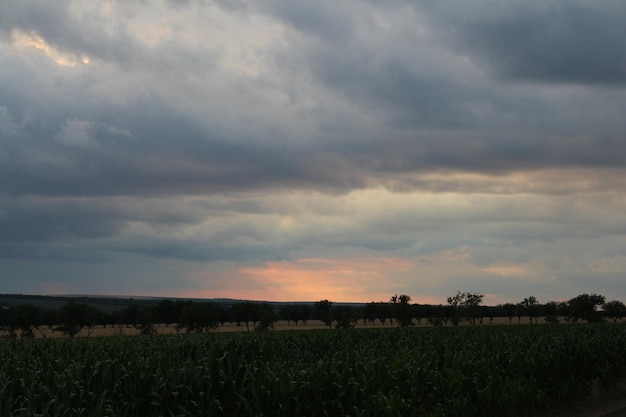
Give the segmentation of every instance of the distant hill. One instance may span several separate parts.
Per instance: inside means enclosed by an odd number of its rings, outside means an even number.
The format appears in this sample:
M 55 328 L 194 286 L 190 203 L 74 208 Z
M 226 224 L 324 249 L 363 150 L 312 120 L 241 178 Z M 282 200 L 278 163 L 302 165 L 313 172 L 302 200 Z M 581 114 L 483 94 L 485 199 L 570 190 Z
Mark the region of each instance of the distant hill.
M 54 296 L 38 295 L 16 294 L 0 294 L 0 305 L 5 306 L 12 306 L 16 305 L 29 304 L 42 309 L 48 309 L 55 310 L 61 308 L 68 302 L 82 303 L 99 309 L 108 313 L 122 309 L 132 304 L 151 304 L 156 303 L 160 300 L 135 299 L 131 297 L 127 298 L 103 296 L 93 296 L 81 295 L 77 296 L 63 295 Z
M 61 308 L 68 302 L 72 302 L 84 304 L 97 308 L 107 313 L 123 309 L 131 305 L 151 305 L 156 304 L 164 300 L 190 300 L 196 302 L 214 302 L 226 306 L 230 306 L 237 303 L 246 301 L 255 302 L 266 302 L 258 300 L 245 300 L 225 298 L 215 298 L 211 299 L 199 298 L 163 297 L 139 296 L 112 296 L 90 295 L 40 295 L 18 294 L 0 294 L 0 306 L 8 307 L 16 305 L 29 304 L 42 309 L 48 309 L 55 310 Z M 300 301 L 296 302 L 267 302 L 274 307 L 279 307 L 283 305 L 290 304 L 313 305 L 315 301 Z M 338 302 L 334 305 L 364 306 L 366 303 L 344 303 Z

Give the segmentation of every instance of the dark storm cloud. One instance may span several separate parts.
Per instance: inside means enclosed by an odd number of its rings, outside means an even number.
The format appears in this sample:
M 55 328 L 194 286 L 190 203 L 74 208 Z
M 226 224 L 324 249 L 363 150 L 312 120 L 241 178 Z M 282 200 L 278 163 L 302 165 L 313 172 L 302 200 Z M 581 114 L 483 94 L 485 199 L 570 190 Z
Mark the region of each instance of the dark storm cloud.
M 256 225 L 248 219 L 234 221 L 231 217 L 235 215 L 258 214 L 269 211 L 257 203 L 242 201 L 217 201 L 207 200 L 191 201 L 181 198 L 147 199 L 143 197 L 98 198 L 92 197 L 39 197 L 0 198 L 0 259 L 41 259 L 101 261 L 109 260 L 112 253 L 132 253 L 159 258 L 171 258 L 195 261 L 205 261 L 219 259 L 242 260 L 248 257 L 273 259 L 277 257 L 276 244 L 267 244 L 273 233 L 270 226 Z M 202 230 L 188 235 L 179 233 L 186 228 L 197 228 L 200 223 L 213 218 L 222 220 L 213 221 Z
M 370 109 L 386 123 L 387 131 L 379 137 L 357 143 L 334 142 L 328 146 L 340 155 L 345 146 L 346 167 L 356 170 L 355 165 L 369 172 L 421 171 L 433 168 L 466 169 L 481 172 L 534 169 L 540 167 L 621 167 L 626 161 L 626 139 L 621 133 L 626 127 L 615 110 L 624 104 L 624 97 L 605 95 L 601 92 L 566 90 L 545 91 L 528 87 L 522 88 L 485 77 L 472 59 L 485 59 L 484 65 L 499 69 L 506 68 L 507 54 L 520 57 L 546 74 L 532 75 L 558 85 L 574 81 L 611 84 L 614 80 L 601 71 L 612 66 L 599 57 L 587 56 L 588 50 L 580 50 L 575 62 L 574 53 L 583 39 L 593 43 L 603 43 L 605 38 L 620 32 L 622 15 L 609 7 L 598 6 L 596 17 L 590 17 L 580 11 L 585 6 L 551 5 L 560 10 L 560 18 L 551 23 L 572 30 L 579 24 L 574 20 L 594 19 L 613 14 L 618 17 L 608 18 L 600 34 L 580 32 L 574 37 L 556 40 L 545 34 L 545 49 L 552 51 L 543 59 L 523 55 L 539 54 L 519 36 L 508 36 L 504 33 L 490 32 L 489 23 L 509 29 L 507 10 L 528 23 L 529 27 L 550 24 L 550 17 L 539 16 L 544 8 L 537 4 L 522 3 L 491 9 L 481 2 L 462 5 L 440 4 L 417 7 L 430 32 L 426 38 L 397 22 L 402 38 L 387 28 L 371 27 L 366 33 L 350 30 L 347 48 L 327 48 L 324 42 L 292 41 L 306 63 L 304 67 L 326 88 L 365 109 Z M 594 52 L 612 57 L 622 69 L 620 75 L 626 74 L 626 66 L 620 63 L 626 51 L 614 42 L 608 42 Z M 595 82 L 581 75 L 587 70 L 583 62 L 598 70 Z M 450 33 L 455 34 L 458 48 L 443 52 L 450 43 Z M 512 76 L 522 76 L 523 65 L 511 65 Z M 399 5 L 394 3 L 381 10 L 381 15 Z M 389 49 L 375 48 L 382 38 Z M 563 71 L 553 71 L 555 64 L 561 61 Z M 491 51 L 487 58 L 481 51 Z
M 365 61 L 367 56 L 341 50 L 326 49 L 314 52 L 310 58 L 310 67 L 328 88 L 343 93 L 352 100 L 366 107 L 387 108 L 390 126 L 414 128 L 449 127 L 466 127 L 475 123 L 469 112 L 467 105 L 472 95 L 467 86 L 437 74 L 420 73 L 413 64 L 404 62 L 396 57 L 391 57 L 381 66 L 369 67 Z M 475 92 L 477 99 L 483 93 Z
M 466 53 L 475 56 L 504 77 L 514 79 L 539 81 L 543 82 L 610 85 L 624 85 L 626 81 L 626 41 L 623 35 L 623 29 L 626 25 L 626 6 L 622 1 L 614 0 L 599 2 L 550 0 L 550 1 L 513 2 L 502 3 L 488 1 L 452 2 L 420 3 L 418 7 L 439 18 L 439 29 L 454 39 L 461 53 Z
M 203 220 L 208 213 L 223 213 L 229 210 L 245 211 L 262 211 L 254 205 L 236 204 L 225 206 L 224 203 L 207 201 L 187 202 L 182 208 L 177 197 L 154 199 L 137 197 L 131 198 L 101 198 L 85 196 L 77 197 L 67 197 L 33 196 L 14 197 L 0 196 L 0 235 L 2 241 L 34 241 L 47 242 L 57 237 L 65 239 L 82 238 L 100 238 L 113 236 L 119 233 L 125 222 L 143 222 L 164 227 L 176 227 L 193 224 Z
M 137 43 L 135 35 L 120 27 L 101 39 L 92 32 L 104 32 L 105 20 L 93 12 L 82 12 L 94 19 L 88 26 L 69 12 L 69 1 L 56 6 L 28 1 L 19 7 L 8 7 L 0 25 L 8 35 L 13 28 L 40 33 L 50 43 L 64 50 L 92 54 L 100 59 L 137 67 L 72 78 L 59 72 L 55 84 L 46 83 L 39 72 L 7 59 L 7 68 L 0 87 L 0 105 L 5 107 L 13 129 L 1 131 L 3 139 L 0 187 L 9 194 L 59 195 L 197 194 L 261 188 L 315 188 L 342 191 L 376 184 L 378 175 L 446 169 L 497 173 L 541 167 L 593 166 L 614 167 L 626 164 L 626 139 L 614 128 L 624 129 L 624 123 L 611 116 L 611 108 L 624 103 L 623 96 L 605 104 L 591 92 L 575 95 L 566 91 L 547 95 L 540 91 L 521 91 L 483 77 L 454 50 L 446 51 L 445 27 L 453 27 L 469 52 L 494 51 L 489 64 L 498 67 L 509 50 L 527 54 L 523 38 L 489 29 L 495 24 L 506 30 L 512 14 L 529 26 L 548 25 L 549 17 L 538 19 L 545 7 L 521 4 L 488 10 L 482 2 L 457 10 L 448 5 L 417 7 L 427 25 L 428 37 L 410 29 L 416 14 L 390 27 L 374 26 L 372 14 L 402 13 L 402 2 L 363 11 L 351 3 L 341 3 L 333 14 L 319 2 L 274 3 L 262 10 L 305 36 L 290 38 L 287 49 L 277 49 L 275 59 L 286 53 L 292 53 L 287 74 L 309 74 L 319 84 L 312 86 L 343 101 L 365 120 L 370 113 L 377 119 L 364 126 L 357 117 L 337 119 L 332 109 L 319 108 L 305 114 L 319 126 L 341 125 L 341 132 L 316 138 L 316 133 L 299 133 L 305 140 L 294 140 L 292 131 L 280 128 L 294 116 L 259 113 L 251 124 L 220 121 L 220 114 L 192 115 L 174 104 L 186 100 L 183 92 L 194 87 L 182 74 L 204 72 L 208 78 L 223 76 L 193 57 L 206 49 L 178 48 L 166 42 L 151 50 Z M 88 92 L 106 77 L 129 78 L 127 96 L 123 103 L 94 101 Z M 89 140 L 79 144 L 57 139 L 71 122 L 83 123 Z M 556 26 L 573 27 L 572 19 L 592 19 L 576 12 L 581 6 L 560 5 Z M 233 89 L 220 97 L 232 113 L 247 116 L 239 107 L 247 97 Z M 287 92 L 298 91 L 298 77 L 282 86 Z M 277 133 L 266 141 L 254 136 L 271 128 Z M 263 80 L 243 83 L 250 90 L 263 89 Z M 29 86 L 13 78 L 30 72 Z M 115 28 L 132 17 L 128 16 L 112 21 Z M 616 12 L 609 7 L 596 10 L 601 14 Z M 572 109 L 584 116 L 571 119 Z M 612 17 L 604 30 L 615 27 Z M 539 69 L 546 61 L 533 59 Z M 567 62 L 567 54 L 554 54 Z M 37 119 L 27 120 L 34 109 Z M 193 5 L 178 4 L 183 9 Z
M 475 276 L 493 265 L 530 271 L 549 245 L 564 247 L 557 259 L 571 259 L 584 252 L 585 237 L 593 236 L 599 249 L 588 260 L 608 258 L 606 270 L 622 271 L 618 254 L 604 252 L 623 236 L 623 169 L 626 158 L 623 26 L 626 13 L 621 3 L 448 1 L 412 2 L 218 1 L 90 2 L 0 1 L 0 257 L 8 269 L 24 277 L 53 263 L 59 282 L 73 266 L 84 275 L 97 262 L 99 277 L 124 270 L 136 276 L 184 275 L 221 259 L 249 265 L 257 261 L 368 255 L 403 256 L 431 255 L 445 273 L 460 275 L 461 267 L 444 268 L 447 262 L 472 262 L 463 247 L 475 249 Z M 80 282 L 77 271 L 68 281 Z
M 147 129 L 143 129 L 146 137 L 140 136 L 121 146 L 116 146 L 117 138 L 111 138 L 108 144 L 105 138 L 96 136 L 97 148 L 74 148 L 34 141 L 29 145 L 11 144 L 3 149 L 0 186 L 5 192 L 12 195 L 26 194 L 79 196 L 115 195 L 201 194 L 241 190 L 251 190 L 258 187 L 269 188 L 299 187 L 341 188 L 359 185 L 351 178 L 358 177 L 349 173 L 335 175 L 336 170 L 341 168 L 336 156 L 328 155 L 314 151 L 309 155 L 301 154 L 306 150 L 292 150 L 249 144 L 235 144 L 201 135 L 197 137 L 187 124 L 168 136 L 168 131 L 177 129 L 175 124 L 162 129 L 154 128 L 154 135 Z M 55 131 L 46 132 L 47 137 L 54 136 Z M 168 122 L 162 117 L 158 122 Z
M 3 215 L 0 219 L 0 233 L 3 241 L 38 241 L 43 242 L 58 238 L 76 237 L 83 238 L 93 238 L 114 235 L 122 225 L 121 218 L 112 217 L 110 212 L 101 207 L 94 206 L 90 203 L 83 204 L 79 202 L 69 203 L 65 202 L 61 203 L 42 199 L 27 199 L 27 201 L 4 201 Z
M 445 169 L 500 173 L 513 170 L 547 167 L 620 167 L 626 165 L 626 138 L 615 134 L 598 137 L 574 138 L 563 136 L 500 132 L 484 138 L 479 131 L 472 133 L 436 132 L 408 137 L 390 133 L 387 138 L 365 142 L 336 142 L 282 147 L 250 141 L 234 143 L 224 138 L 214 137 L 193 121 L 159 108 L 155 109 L 146 103 L 136 105 L 144 111 L 130 119 L 121 116 L 86 125 L 87 132 L 94 145 L 78 146 L 49 139 L 60 136 L 66 123 L 50 126 L 29 126 L 5 142 L 0 155 L 0 188 L 10 195 L 64 195 L 68 196 L 198 194 L 216 193 L 238 190 L 304 188 L 341 191 L 363 187 L 376 182 L 375 175 L 408 172 L 424 172 L 430 169 Z M 120 126 L 115 131 L 108 126 Z

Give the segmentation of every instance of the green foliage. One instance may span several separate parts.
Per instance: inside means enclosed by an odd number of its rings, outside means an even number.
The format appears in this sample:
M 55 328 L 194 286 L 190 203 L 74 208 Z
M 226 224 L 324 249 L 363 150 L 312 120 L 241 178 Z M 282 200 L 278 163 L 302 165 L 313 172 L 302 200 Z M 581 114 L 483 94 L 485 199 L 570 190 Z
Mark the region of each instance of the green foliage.
M 298 322 L 302 322 L 306 324 L 311 316 L 311 311 L 312 309 L 310 305 L 302 304 L 286 304 L 280 307 L 280 315 L 282 319 L 287 320 L 288 324 L 290 324 L 292 320 L 297 327 Z
M 476 319 L 480 317 L 481 310 L 480 308 L 485 294 L 480 293 L 464 292 L 457 291 L 456 295 L 447 298 L 449 315 L 448 316 L 452 324 L 456 326 L 464 319 L 473 325 L 476 325 Z
M 198 302 L 194 303 L 191 303 L 184 308 L 181 314 L 178 326 L 179 330 L 183 328 L 188 332 L 194 332 L 201 333 L 208 330 L 216 328 L 220 322 L 220 318 L 223 313 L 222 308 L 217 304 L 209 302 Z
M 367 322 L 374 324 L 377 319 L 384 325 L 387 320 L 393 320 L 394 313 L 393 312 L 390 304 L 383 302 L 371 302 L 367 303 L 364 309 L 364 316 Z
M 530 415 L 539 409 L 566 402 L 587 392 L 593 380 L 606 387 L 626 376 L 626 324 L 603 323 L 572 326 L 510 326 L 407 328 L 363 330 L 218 334 L 214 333 L 143 337 L 60 339 L 9 339 L 0 341 L 0 415 L 5 416 L 317 416 L 502 416 Z
M 256 314 L 258 318 L 258 322 L 259 324 L 255 327 L 255 331 L 264 331 L 272 329 L 274 324 L 278 319 L 278 315 L 273 307 L 266 303 L 261 303 L 257 305 L 257 310 Z
M 608 302 L 603 306 L 606 317 L 614 321 L 615 322 L 621 319 L 626 316 L 626 307 L 623 302 L 616 300 Z
M 315 319 L 320 320 L 330 327 L 332 326 L 333 319 L 332 312 L 332 307 L 333 303 L 328 300 L 322 300 L 315 303 L 313 307 L 312 316 Z
M 353 307 L 345 305 L 340 305 L 333 307 L 332 315 L 336 323 L 335 327 L 339 329 L 343 329 L 352 328 L 356 325 L 358 318 L 356 315 L 356 311 Z
M 559 323 L 559 313 L 562 309 L 560 305 L 556 301 L 552 301 L 543 305 L 543 313 L 545 317 L 545 322 L 554 324 Z
M 34 332 L 33 328 L 39 325 L 41 322 L 43 314 L 42 310 L 30 304 L 24 304 L 22 305 L 17 305 L 9 309 L 0 312 L 0 330 L 2 333 L 3 337 L 13 338 L 17 337 L 19 332 L 20 337 L 26 338 L 30 338 L 34 337 Z
M 95 307 L 80 303 L 68 302 L 65 306 L 60 309 L 58 313 L 59 322 L 60 324 L 54 329 L 61 332 L 65 335 L 72 337 L 79 333 L 81 329 L 86 327 L 88 329 L 88 333 L 91 334 L 95 326 L 102 323 L 103 319 L 103 313 Z
M 259 319 L 259 303 L 247 301 L 234 304 L 230 309 L 231 319 L 236 322 L 239 327 L 242 322 L 245 323 L 247 330 L 250 330 L 249 324 L 252 322 L 253 326 Z
M 605 296 L 594 294 L 582 294 L 567 301 L 568 311 L 568 321 L 575 322 L 579 320 L 584 320 L 588 322 L 596 322 L 604 320 L 600 308 L 605 302 Z
M 397 294 L 391 297 L 390 301 L 393 306 L 395 317 L 398 323 L 402 327 L 410 326 L 414 325 L 412 318 L 412 313 L 410 304 L 411 298 L 410 296 L 403 294 L 398 296 Z
M 518 316 L 525 313 L 526 316 L 528 316 L 531 324 L 535 321 L 536 323 L 536 318 L 538 313 L 539 307 L 539 303 L 535 296 L 530 296 L 523 299 L 519 304 L 519 309 Z
M 519 306 L 515 304 L 510 303 L 506 303 L 506 304 L 500 306 L 503 316 L 507 317 L 509 320 L 509 324 L 511 324 L 513 318 L 517 313 L 519 309 Z

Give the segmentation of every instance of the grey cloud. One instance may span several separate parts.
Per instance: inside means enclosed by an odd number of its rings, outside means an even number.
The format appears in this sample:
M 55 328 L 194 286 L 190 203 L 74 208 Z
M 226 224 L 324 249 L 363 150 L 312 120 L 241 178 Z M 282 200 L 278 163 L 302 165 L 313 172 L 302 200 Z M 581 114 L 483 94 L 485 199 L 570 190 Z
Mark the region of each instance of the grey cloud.
M 65 263 L 90 262 L 122 268 L 126 258 L 138 270 L 143 262 L 197 264 L 224 259 L 238 262 L 379 253 L 410 257 L 467 246 L 473 248 L 479 267 L 503 261 L 527 263 L 551 246 L 560 247 L 568 240 L 584 243 L 589 236 L 604 250 L 624 235 L 623 204 L 618 196 L 624 189 L 623 168 L 626 164 L 623 76 L 614 69 L 623 64 L 623 48 L 614 34 L 625 14 L 618 3 L 513 2 L 487 9 L 485 2 L 360 2 L 222 3 L 221 11 L 261 25 L 258 35 L 267 36 L 267 43 L 248 45 L 246 37 L 215 47 L 203 42 L 203 22 L 191 20 L 168 40 L 149 46 L 140 39 L 141 30 L 130 28 L 138 15 L 189 10 L 207 12 L 200 2 L 170 2 L 171 10 L 152 3 L 118 3 L 109 21 L 81 4 L 78 16 L 69 11 L 71 2 L 0 3 L 0 252 L 4 260 L 57 260 L 59 277 Z M 64 53 L 90 55 L 94 65 L 62 68 L 42 52 L 9 44 L 13 28 L 36 33 Z M 413 197 L 418 189 L 425 200 L 434 195 L 480 196 L 468 205 L 416 203 L 402 205 L 397 196 Z M 396 191 L 344 205 L 335 203 L 355 191 L 381 187 Z M 565 199 L 537 214 L 531 196 L 555 199 L 558 194 Z M 567 212 L 572 195 L 588 200 L 584 210 Z M 385 210 L 365 211 L 380 198 L 391 198 Z M 528 202 L 503 201 L 510 195 L 530 195 Z M 563 253 L 584 254 L 584 247 L 565 248 Z M 593 27 L 600 18 L 605 25 L 596 31 L 575 29 Z
M 175 262 L 170 259 L 160 259 L 154 258 L 145 263 L 145 258 L 139 255 L 118 255 L 109 256 L 106 263 L 85 261 L 63 262 L 42 259 L 37 261 L 17 259 L 4 262 L 0 260 L 2 267 L 3 277 L 2 286 L 10 293 L 59 294 L 71 294 L 83 290 L 89 294 L 95 294 L 138 295 L 164 288 L 170 291 L 181 288 L 189 288 L 190 283 L 187 279 L 187 274 L 180 262 Z
M 0 232 L 4 241 L 38 241 L 42 242 L 71 237 L 84 238 L 95 238 L 115 234 L 122 225 L 121 220 L 112 218 L 103 210 L 96 207 L 95 210 L 66 209 L 52 206 L 49 201 L 46 206 L 34 204 L 26 206 L 22 205 L 10 207 L 5 213 L 4 219 L 0 220 Z
M 305 68 L 324 86 L 338 95 L 342 95 L 363 109 L 370 109 L 384 120 L 388 129 L 384 138 L 345 144 L 352 152 L 346 159 L 362 163 L 371 160 L 378 169 L 416 170 L 434 167 L 454 167 L 485 172 L 496 172 L 542 167 L 591 166 L 618 167 L 624 164 L 625 143 L 621 134 L 625 126 L 613 112 L 623 104 L 623 97 L 602 97 L 602 92 L 566 90 L 555 92 L 519 88 L 483 78 L 470 60 L 466 65 L 461 51 L 440 52 L 449 40 L 436 30 L 427 44 L 415 34 L 407 34 L 408 41 L 403 41 L 372 27 L 373 36 L 360 39 L 354 34 L 349 48 L 327 48 L 316 43 L 295 42 L 306 63 Z M 498 21 L 498 13 L 478 10 L 468 14 L 467 22 L 457 15 L 441 17 L 459 26 L 462 33 L 481 30 L 481 25 L 471 26 L 474 20 L 483 18 Z M 387 43 L 395 46 L 389 50 L 372 50 L 370 41 L 377 36 L 387 36 Z M 489 48 L 489 41 L 485 41 L 463 46 L 469 48 Z M 490 41 L 497 42 L 506 37 L 494 33 Z M 337 152 L 345 145 L 336 141 L 331 147 Z M 395 140 L 393 131 L 403 131 Z M 508 44 L 505 51 L 518 50 Z M 491 64 L 497 66 L 501 63 L 496 58 Z
M 475 56 L 504 77 L 512 79 L 557 83 L 616 85 L 620 86 L 626 84 L 626 56 L 623 29 L 626 25 L 626 6 L 620 1 L 591 2 L 581 1 L 566 1 L 544 1 L 495 3 L 488 1 L 478 1 L 464 2 L 462 6 L 454 2 L 420 3 L 417 7 L 434 17 L 438 18 L 439 29 L 455 40 L 460 51 Z
M 288 2 L 283 2 L 279 0 L 259 5 L 264 9 L 282 21 L 287 23 L 299 31 L 325 41 L 332 45 L 344 43 L 351 35 L 353 23 L 353 16 L 354 10 L 344 6 L 345 2 L 338 1 L 333 3 L 333 7 L 329 8 L 324 4 L 311 0 L 300 0 Z
M 380 67 L 370 67 L 364 62 L 365 56 L 351 56 L 354 52 L 350 52 L 325 49 L 312 55 L 311 60 L 311 67 L 329 88 L 347 95 L 352 100 L 364 106 L 374 106 L 379 109 L 392 106 L 389 117 L 389 125 L 426 128 L 435 127 L 452 127 L 467 126 L 473 122 L 469 117 L 467 106 L 468 96 L 467 87 L 437 74 L 421 74 L 407 64 L 392 57 Z
M 108 34 L 102 30 L 105 23 L 103 18 L 94 13 L 87 13 L 82 16 L 74 16 L 70 11 L 71 1 L 62 1 L 51 3 L 32 1 L 27 1 L 16 4 L 3 3 L 0 7 L 0 28 L 7 36 L 14 29 L 18 29 L 27 33 L 33 33 L 43 37 L 50 44 L 62 50 L 77 53 L 81 53 L 106 59 L 114 58 L 117 62 L 128 64 L 132 59 L 133 55 L 132 51 L 137 49 L 134 41 L 128 34 L 123 25 L 118 25 L 113 29 L 114 35 Z
M 353 114 L 338 121 L 333 103 L 327 110 L 325 102 L 318 105 L 319 111 L 304 113 L 314 119 L 312 125 L 341 127 L 336 132 L 301 131 L 286 126 L 296 118 L 295 112 L 282 115 L 279 108 L 254 109 L 254 115 L 236 109 L 251 97 L 246 93 L 238 95 L 242 85 L 253 93 L 266 87 L 263 80 L 237 84 L 237 89 L 214 91 L 214 87 L 172 78 L 151 70 L 142 77 L 150 61 L 139 70 L 100 69 L 73 79 L 60 77 L 55 85 L 14 86 L 13 77 L 28 69 L 10 66 L 0 86 L 0 105 L 14 118 L 10 128 L 4 129 L 0 186 L 9 194 L 114 195 L 180 193 L 202 194 L 255 188 L 311 188 L 337 193 L 385 182 L 381 177 L 407 172 L 427 172 L 434 169 L 470 170 L 475 172 L 500 173 L 541 167 L 610 167 L 625 165 L 626 143 L 621 132 L 625 126 L 609 109 L 626 103 L 619 95 L 607 102 L 593 90 L 584 94 L 570 95 L 567 91 L 552 95 L 535 90 L 521 94 L 519 90 L 479 78 L 471 67 L 453 67 L 463 60 L 450 51 L 442 53 L 444 42 L 435 36 L 427 42 L 412 32 L 402 41 L 403 30 L 409 22 L 402 22 L 400 28 L 383 29 L 358 27 L 341 35 L 350 39 L 349 45 L 331 46 L 312 40 L 293 39 L 288 52 L 294 52 L 295 66 L 287 72 L 301 70 L 316 77 L 315 87 L 353 109 Z M 99 79 L 125 78 L 129 87 L 122 103 L 94 100 L 88 93 Z M 72 121 L 89 124 L 97 150 L 52 140 Z M 309 14 L 300 12 L 308 8 L 320 9 L 321 17 L 310 16 L 312 26 L 324 26 L 316 20 L 328 16 L 320 4 L 273 5 L 268 13 L 295 24 Z M 209 111 L 218 107 L 213 103 L 206 114 L 175 104 L 189 99 L 184 94 L 194 88 L 208 88 L 200 102 L 213 101 L 212 91 L 224 102 L 224 114 Z M 185 71 L 209 71 L 182 51 L 190 64 Z M 371 49 L 370 44 L 380 34 L 378 42 L 395 47 Z M 53 20 L 66 25 L 69 18 L 53 13 Z M 284 84 L 285 91 L 298 91 L 298 85 Z M 182 76 L 181 68 L 164 66 Z M 42 73 L 31 73 L 33 80 L 41 79 Z M 34 106 L 35 121 L 27 121 Z M 139 61 L 147 56 L 138 50 Z M 388 10 L 381 6 L 375 10 L 383 13 Z M 129 50 L 140 47 L 130 43 Z
M 288 147 L 250 142 L 236 143 L 214 136 L 192 120 L 168 113 L 166 108 L 151 110 L 149 105 L 141 104 L 142 114 L 130 112 L 135 119 L 118 117 L 80 126 L 93 126 L 91 139 L 97 147 L 74 146 L 53 139 L 62 133 L 66 122 L 55 127 L 37 126 L 27 128 L 11 139 L 5 141 L 0 154 L 0 185 L 4 192 L 14 195 L 38 194 L 43 195 L 139 195 L 219 193 L 238 190 L 304 188 L 343 192 L 347 190 L 385 182 L 385 176 L 409 172 L 426 172 L 432 169 L 470 170 L 475 172 L 494 173 L 548 167 L 623 167 L 626 163 L 626 142 L 621 136 L 609 135 L 602 137 L 578 138 L 537 135 L 530 137 L 522 134 L 503 132 L 493 136 L 468 138 L 465 133 L 439 133 L 408 138 L 392 134 L 384 139 L 365 142 L 332 142 L 314 147 L 307 145 Z
M 192 260 L 214 259 L 220 256 L 231 258 L 240 257 L 234 243 L 230 242 L 226 233 L 213 235 L 215 241 L 211 243 L 190 237 L 176 239 L 177 230 L 198 224 L 208 218 L 225 218 L 234 211 L 254 211 L 253 205 L 234 202 L 233 206 L 205 200 L 195 201 L 173 196 L 157 199 L 138 197 L 26 197 L 0 197 L 0 259 L 28 259 L 89 262 L 105 262 L 110 260 L 112 253 L 125 252 L 162 257 L 170 250 L 168 257 Z M 141 236 L 128 235 L 127 228 L 134 223 L 142 224 L 145 230 Z M 250 231 L 230 229 L 234 235 L 250 235 Z M 263 248 L 259 246 L 258 251 L 263 252 Z
M 164 107 L 146 102 L 135 102 L 129 107 L 115 110 L 107 116 L 106 112 L 100 114 L 99 121 L 57 120 L 54 124 L 29 126 L 10 138 L 4 137 L 0 185 L 6 193 L 17 194 L 64 195 L 116 195 L 174 193 L 200 194 L 239 189 L 248 190 L 257 187 L 303 187 L 341 188 L 354 185 L 350 173 L 339 174 L 343 179 L 334 174 L 339 167 L 334 156 L 312 149 L 310 154 L 300 147 L 278 147 L 247 141 L 236 143 L 209 133 L 195 121 Z M 69 123 L 90 128 L 90 146 L 57 140 L 64 132 Z M 22 136 L 26 140 L 20 140 L 15 136 Z
M 5 261 L 10 263 L 16 260 L 37 262 L 48 261 L 54 262 L 60 265 L 66 262 L 69 264 L 76 262 L 90 264 L 102 264 L 111 261 L 111 255 L 106 251 L 95 251 L 91 248 L 83 248 L 80 243 L 70 244 L 60 242 L 58 237 L 54 243 L 48 242 L 8 242 L 0 241 L 0 262 Z
M 172 259 L 195 262 L 228 261 L 237 261 L 241 262 L 252 259 L 261 259 L 269 261 L 283 260 L 289 256 L 277 248 L 266 243 L 253 245 L 242 243 L 235 245 L 230 245 L 222 243 L 209 244 L 191 239 L 180 241 L 173 239 L 153 239 L 149 241 L 127 242 L 117 244 L 111 251 L 123 253 L 132 253 L 149 257 L 149 258 Z
M 189 47 L 177 37 L 177 32 L 173 33 L 171 39 L 149 49 L 129 28 L 129 24 L 136 16 L 136 8 L 140 4 L 133 2 L 115 5 L 123 11 L 109 15 L 99 10 L 100 4 L 84 4 L 79 7 L 72 7 L 72 1 L 62 1 L 51 3 L 31 1 L 12 4 L 4 3 L 0 5 L 0 31 L 7 40 L 10 36 L 13 29 L 17 29 L 23 32 L 40 36 L 49 44 L 63 52 L 73 54 L 80 60 L 84 55 L 92 61 L 96 60 L 116 65 L 123 70 L 139 69 L 144 72 L 158 73 L 160 77 L 175 77 L 183 69 L 191 73 L 195 71 L 205 72 L 209 69 L 214 68 L 217 57 L 217 51 L 197 46 Z M 148 22 L 147 27 L 154 26 L 158 23 Z M 189 7 L 181 4 L 182 9 Z
M 426 39 L 411 26 L 416 23 L 409 17 L 395 26 L 388 28 L 374 24 L 374 15 L 362 20 L 359 27 L 351 37 L 349 43 L 330 46 L 322 43 L 293 39 L 293 47 L 302 57 L 303 70 L 309 73 L 327 89 L 337 95 L 346 97 L 354 104 L 365 109 L 370 109 L 386 118 L 389 126 L 414 128 L 451 127 L 468 126 L 474 124 L 467 105 L 470 101 L 485 98 L 486 94 L 470 84 L 479 80 L 463 64 L 460 58 L 446 52 Z M 378 12 L 382 15 L 390 10 L 380 9 L 367 10 L 367 14 L 373 15 Z M 397 5 L 386 5 L 398 14 Z

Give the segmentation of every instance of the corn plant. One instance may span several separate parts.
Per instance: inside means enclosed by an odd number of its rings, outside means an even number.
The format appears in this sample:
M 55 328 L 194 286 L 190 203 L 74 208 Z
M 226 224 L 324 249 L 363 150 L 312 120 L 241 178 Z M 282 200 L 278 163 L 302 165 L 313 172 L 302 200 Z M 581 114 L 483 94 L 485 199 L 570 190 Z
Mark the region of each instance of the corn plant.
M 626 377 L 626 325 L 609 323 L 550 326 L 504 326 L 305 331 L 231 334 L 195 334 L 77 339 L 0 339 L 0 416 L 410 416 L 511 416 L 530 415 L 537 410 L 555 406 L 586 393 L 593 382 L 609 388 L 614 381 Z

